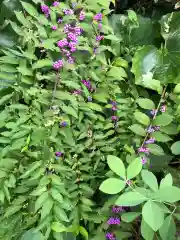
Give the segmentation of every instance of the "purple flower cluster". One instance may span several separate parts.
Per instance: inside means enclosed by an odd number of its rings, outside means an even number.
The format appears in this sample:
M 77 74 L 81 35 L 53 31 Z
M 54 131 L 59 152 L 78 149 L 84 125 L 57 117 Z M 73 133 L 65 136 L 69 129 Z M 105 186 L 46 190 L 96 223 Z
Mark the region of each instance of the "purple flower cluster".
M 161 111 L 162 112 L 166 112 L 166 105 L 165 105 L 161 106 L 160 112 Z
M 156 113 L 157 115 L 157 109 L 152 109 L 150 112 L 153 117 Z
M 116 240 L 116 238 L 114 234 L 109 232 L 106 234 L 106 239 L 111 240 Z
M 140 147 L 138 150 L 139 153 L 144 153 L 149 154 L 149 149 L 145 147 Z
M 92 92 L 94 90 L 91 84 L 90 80 L 83 80 L 80 82 L 82 82 L 84 86 L 86 86 L 89 91 Z
M 66 38 L 65 38 L 61 40 L 60 39 L 57 43 L 57 46 L 60 48 L 62 48 L 66 46 L 68 46 L 68 42 Z
M 53 68 L 56 70 L 58 70 L 62 68 L 64 64 L 63 61 L 64 60 L 59 60 L 53 63 Z
M 99 35 L 97 36 L 96 37 L 96 41 L 98 41 L 98 42 L 104 39 L 104 36 Z
M 147 130 L 148 133 L 152 133 L 153 132 L 161 130 L 160 129 L 160 127 L 158 126 L 150 126 Z
M 57 1 L 53 2 L 52 6 L 53 5 L 55 7 L 59 5 L 59 3 L 60 2 Z
M 108 225 L 119 225 L 120 223 L 121 222 L 119 218 L 115 217 L 110 217 L 107 222 Z
M 60 122 L 60 126 L 63 127 L 65 127 L 69 124 L 65 121 L 61 121 L 63 122 Z
M 119 206 L 116 207 L 115 205 L 112 209 L 113 214 L 114 213 L 125 212 L 125 211 L 123 207 L 117 207 Z
M 155 138 L 152 137 L 150 138 L 146 141 L 145 140 L 145 144 L 151 144 L 155 142 Z
M 50 13 L 50 10 L 48 6 L 46 5 L 41 5 L 41 11 L 46 15 L 44 16 L 48 17 Z
M 62 17 L 61 19 L 60 17 L 57 22 L 60 23 L 64 22 L 63 21 Z
M 65 15 L 73 15 L 74 13 L 75 12 L 71 9 L 64 9 L 63 11 Z
M 50 28 L 55 31 L 56 29 L 57 31 L 57 25 L 56 27 L 55 25 Z
M 85 12 L 83 10 L 80 12 L 79 19 L 81 21 L 83 21 L 85 18 Z
M 96 14 L 93 18 L 94 20 L 98 22 L 101 21 L 102 21 L 102 17 L 103 17 L 102 13 L 100 13 Z

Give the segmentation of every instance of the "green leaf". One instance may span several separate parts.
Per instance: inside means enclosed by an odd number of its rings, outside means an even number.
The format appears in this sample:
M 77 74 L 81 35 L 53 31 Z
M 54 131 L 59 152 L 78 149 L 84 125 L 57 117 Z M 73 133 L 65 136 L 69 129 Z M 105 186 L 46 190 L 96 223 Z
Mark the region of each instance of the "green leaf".
M 170 173 L 166 175 L 165 178 L 162 179 L 160 185 L 160 189 L 166 187 L 172 186 L 173 182 L 172 176 Z
M 122 221 L 129 223 L 130 222 L 134 221 L 137 217 L 141 215 L 141 213 L 139 212 L 129 212 L 127 213 L 122 213 L 121 216 Z
M 60 205 L 55 205 L 53 209 L 54 213 L 55 216 L 61 221 L 69 222 L 69 220 L 66 213 L 63 209 L 60 208 Z
M 38 209 L 39 210 L 43 205 L 48 198 L 49 195 L 48 192 L 44 192 L 41 196 L 38 197 L 35 203 L 35 211 L 36 213 Z
M 102 182 L 99 188 L 102 192 L 109 194 L 116 194 L 123 190 L 126 184 L 126 182 L 119 179 L 113 178 L 109 178 Z
M 154 232 L 150 226 L 149 228 L 149 225 L 145 222 L 143 218 L 142 217 L 141 226 L 141 233 L 144 239 L 147 240 L 153 240 L 154 238 Z
M 154 191 L 156 192 L 158 189 L 158 183 L 155 175 L 151 172 L 147 170 L 142 170 L 141 175 L 144 182 L 146 184 Z
M 160 188 L 153 196 L 154 198 L 158 200 L 167 202 L 172 203 L 176 202 L 180 200 L 180 188 L 173 186 L 168 186 L 166 187 Z
M 89 102 L 87 104 L 90 109 L 97 111 L 102 112 L 102 107 L 99 105 L 95 103 Z
M 11 216 L 19 211 L 22 207 L 23 206 L 11 206 L 7 208 L 5 212 L 4 217 L 7 218 L 10 216 Z
M 156 139 L 156 141 L 161 142 L 167 142 L 172 140 L 172 138 L 171 138 L 167 135 L 160 132 L 153 132 L 151 135 L 152 137 Z
M 80 226 L 79 229 L 80 234 L 84 237 L 84 239 L 88 240 L 88 233 L 86 229 L 84 227 Z
M 51 227 L 53 231 L 61 233 L 61 232 L 65 232 L 66 230 L 66 228 L 62 223 L 58 222 L 53 222 L 51 226 Z
M 127 179 L 131 179 L 135 177 L 140 173 L 142 169 L 142 165 L 141 160 L 140 158 L 137 158 L 133 160 L 130 164 L 127 169 Z
M 44 203 L 41 210 L 41 220 L 48 216 L 50 213 L 54 203 L 52 198 L 48 198 Z
M 115 173 L 125 179 L 126 177 L 126 172 L 125 167 L 122 161 L 122 160 L 117 157 L 112 155 L 108 155 L 107 158 L 107 162 L 110 169 Z
M 57 190 L 59 189 L 53 188 L 51 190 L 51 194 L 54 200 L 58 201 L 59 203 L 63 203 L 63 198 L 59 191 Z
M 134 191 L 135 192 L 127 192 L 121 195 L 120 196 L 116 201 L 115 205 L 120 206 L 135 206 L 149 199 L 143 195 L 139 193 Z
M 26 231 L 20 239 L 21 240 L 45 240 L 43 236 L 40 231 L 38 231 L 35 229 L 31 229 L 27 231 Z
M 66 105 L 62 106 L 61 107 L 62 111 L 69 115 L 74 116 L 72 117 L 78 118 L 78 116 L 75 110 L 73 110 L 75 109 L 70 106 L 64 106 Z
M 153 144 L 148 144 L 147 146 L 150 152 L 151 153 L 158 156 L 164 155 L 164 151 L 163 150 L 159 145 Z
M 122 58 L 121 57 L 117 57 L 114 62 L 113 65 L 115 65 L 117 67 L 121 67 L 128 68 L 128 62 Z
M 180 213 L 175 213 L 174 215 L 179 221 L 180 219 Z
M 26 2 L 21 2 L 22 5 L 25 10 L 32 16 L 36 18 L 38 18 L 38 14 L 39 15 L 35 7 L 32 5 Z
M 133 124 L 135 125 L 132 125 L 128 128 L 136 134 L 141 136 L 145 136 L 146 134 L 146 132 L 141 125 L 137 124 Z
M 161 126 L 165 126 L 169 124 L 173 121 L 173 116 L 168 114 L 169 113 L 162 113 L 161 115 L 157 116 L 153 123 L 155 125 Z
M 12 94 L 8 94 L 2 97 L 1 96 L 0 102 L 0 106 L 7 102 L 10 102 L 8 101 L 12 98 L 13 94 L 12 92 Z
M 179 83 L 175 86 L 174 91 L 174 93 L 180 93 L 180 83 Z
M 170 215 L 166 217 L 163 224 L 159 230 L 160 235 L 162 239 L 163 240 L 171 240 L 175 238 L 176 230 L 176 226 L 173 218 L 172 215 Z
M 157 204 L 154 202 L 150 200 L 148 202 L 147 201 L 143 207 L 142 212 L 142 213 L 144 220 L 154 231 L 157 231 L 162 225 L 164 221 L 164 214 Z
M 114 35 L 107 35 L 103 38 L 113 41 L 120 42 L 122 40 Z
M 150 120 L 148 116 L 145 114 L 137 111 L 137 112 L 134 113 L 135 119 L 140 123 L 146 126 L 148 126 L 150 124 Z
M 150 110 L 155 109 L 155 105 L 153 101 L 149 99 L 145 98 L 140 98 L 135 101 L 139 104 L 139 106 L 144 109 L 149 109 Z
M 172 153 L 176 155 L 180 155 L 180 141 L 178 141 L 174 143 L 173 144 L 171 147 L 171 149 Z
M 110 67 L 112 68 L 108 71 L 107 76 L 111 78 L 111 79 L 118 80 L 124 80 L 124 78 L 127 78 L 127 75 L 124 69 L 120 67 L 118 67 L 112 66 L 114 67 Z
M 37 62 L 32 65 L 33 70 L 34 69 L 37 69 L 45 67 L 51 67 L 53 63 L 53 61 L 49 59 L 41 59 L 43 60 L 38 60 Z
M 28 28 L 32 27 L 31 26 L 30 22 L 27 20 L 27 17 L 26 19 L 23 13 L 19 11 L 15 11 L 15 14 L 19 22 L 23 25 Z

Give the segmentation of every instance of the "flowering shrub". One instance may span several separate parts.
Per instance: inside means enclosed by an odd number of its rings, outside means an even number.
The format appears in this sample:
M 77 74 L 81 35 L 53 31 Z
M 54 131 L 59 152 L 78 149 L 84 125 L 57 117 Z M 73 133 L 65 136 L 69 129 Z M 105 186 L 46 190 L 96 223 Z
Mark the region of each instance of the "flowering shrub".
M 161 21 L 162 29 L 160 39 L 164 38 L 163 46 L 160 50 L 157 43 L 152 41 L 150 45 L 142 43 L 141 39 L 135 43 L 131 40 L 141 27 L 141 20 L 132 10 L 125 15 L 109 17 L 109 1 L 83 1 L 79 3 L 71 2 L 67 3 L 56 1 L 49 5 L 40 0 L 34 0 L 34 5 L 22 1 L 24 12 L 15 12 L 19 24 L 9 22 L 18 36 L 18 46 L 14 49 L 2 49 L 0 60 L 0 75 L 2 86 L 0 104 L 1 108 L 0 163 L 0 196 L 1 206 L 0 239 L 15 240 L 39 240 L 51 239 L 62 240 L 89 239 L 93 240 L 112 239 L 144 239 L 151 240 L 155 237 L 164 240 L 174 239 L 180 230 L 178 224 L 180 213 L 178 202 L 180 200 L 179 173 L 173 168 L 173 164 L 179 167 L 176 156 L 180 154 L 180 143 L 177 138 L 179 131 L 179 95 L 180 91 L 178 67 L 178 55 L 179 47 L 176 43 L 179 27 L 173 23 L 180 20 L 179 13 L 164 16 Z

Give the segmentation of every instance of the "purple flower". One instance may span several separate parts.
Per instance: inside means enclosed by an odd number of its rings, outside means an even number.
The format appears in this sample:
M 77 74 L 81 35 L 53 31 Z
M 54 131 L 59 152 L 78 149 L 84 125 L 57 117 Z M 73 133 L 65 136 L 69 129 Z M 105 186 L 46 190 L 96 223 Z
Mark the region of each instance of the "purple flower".
M 92 97 L 90 96 L 88 96 L 88 102 L 92 102 Z
M 112 111 L 117 111 L 117 110 L 116 106 L 112 106 L 111 110 L 112 108 Z
M 115 101 L 111 101 L 111 104 L 114 106 L 118 105 L 117 104 L 117 102 Z
M 87 90 L 91 90 L 92 89 L 91 84 L 92 83 L 88 80 L 82 80 L 82 83 L 89 89 Z
M 156 109 L 152 109 L 150 112 L 150 113 L 153 117 L 156 113 L 157 115 L 157 110 Z
M 161 106 L 160 112 L 161 111 L 162 112 L 166 112 L 166 105 L 165 105 Z
M 71 32 L 68 33 L 68 38 L 73 41 L 76 42 L 77 42 L 77 38 L 75 34 Z
M 123 207 L 113 207 L 112 210 L 112 212 L 116 213 L 123 212 L 125 211 Z
M 102 21 L 102 17 L 103 17 L 102 13 L 99 13 L 97 14 L 92 18 L 96 21 Z
M 65 127 L 68 125 L 66 121 L 62 121 L 60 124 L 60 126 Z
M 130 180 L 126 180 L 126 183 L 129 187 L 132 183 L 132 181 Z
M 100 22 L 98 25 L 99 30 L 100 29 L 102 28 L 102 24 Z
M 82 21 L 85 19 L 85 12 L 82 10 L 80 13 L 79 20 Z
M 151 144 L 155 142 L 155 138 L 152 137 L 146 141 L 145 140 L 145 144 Z
M 48 6 L 46 5 L 41 5 L 41 11 L 48 17 L 50 13 L 50 10 Z
M 113 116 L 111 117 L 112 121 L 116 121 L 118 119 L 117 116 Z
M 155 131 L 153 127 L 151 125 L 147 130 L 148 133 L 151 133 Z
M 149 154 L 149 149 L 145 147 L 140 147 L 138 150 L 139 154 L 141 152 Z
M 77 3 L 75 2 L 73 3 L 72 4 L 72 8 L 74 9 L 77 5 Z
M 71 9 L 64 9 L 63 11 L 65 15 L 73 15 L 74 13 L 75 12 Z
M 108 232 L 106 235 L 106 238 L 109 240 L 116 240 L 115 235 L 112 233 Z
M 81 89 L 76 89 L 78 90 L 74 90 L 73 93 L 75 95 L 81 95 L 82 91 Z
M 107 224 L 110 225 L 119 225 L 121 221 L 119 220 L 121 219 L 117 218 L 112 217 L 108 219 Z
M 142 166 L 143 165 L 147 163 L 147 159 L 145 157 L 141 157 Z
M 57 42 L 57 46 L 60 48 L 64 48 L 63 47 L 68 45 L 68 42 L 66 38 L 62 39 L 64 40 L 60 40 Z
M 63 67 L 64 63 L 63 64 L 63 60 L 59 60 L 53 63 L 53 68 L 56 70 L 58 70 Z
M 56 2 L 52 2 L 54 3 L 52 4 L 54 7 L 59 5 L 59 2 L 58 1 L 54 1 Z
M 60 17 L 58 20 L 58 23 L 62 23 L 63 21 L 62 17 L 61 19 Z
M 55 153 L 56 157 L 61 157 L 63 153 L 61 152 L 57 152 Z
M 73 57 L 70 56 L 68 59 L 68 63 L 70 64 L 74 64 L 74 60 L 75 61 Z
M 154 126 L 154 130 L 157 131 L 161 130 L 160 129 L 160 126 Z
M 102 36 L 98 35 L 97 37 L 96 35 L 96 41 L 100 41 L 104 39 L 104 36 Z
M 51 30 L 55 30 L 53 31 L 57 30 L 57 25 L 56 27 L 55 25 L 51 27 L 53 29 Z

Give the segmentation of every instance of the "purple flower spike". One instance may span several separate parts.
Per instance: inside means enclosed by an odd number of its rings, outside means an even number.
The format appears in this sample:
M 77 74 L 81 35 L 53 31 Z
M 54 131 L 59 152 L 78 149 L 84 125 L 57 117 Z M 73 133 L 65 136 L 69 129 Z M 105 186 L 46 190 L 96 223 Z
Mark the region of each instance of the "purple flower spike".
M 113 116 L 111 117 L 112 121 L 116 121 L 118 119 L 117 116 Z
M 68 125 L 66 121 L 62 121 L 60 124 L 60 126 L 65 127 Z
M 74 13 L 75 12 L 71 9 L 64 9 L 63 11 L 65 15 L 73 15 Z
M 57 152 L 55 153 L 56 157 L 61 157 L 63 153 L 61 152 Z
M 62 48 L 68 45 L 68 42 L 66 38 L 62 39 L 64 40 L 60 40 L 57 42 L 57 46 L 60 48 Z
M 119 220 L 121 219 L 117 218 L 112 217 L 108 219 L 107 224 L 110 225 L 119 225 L 121 221 Z
M 148 154 L 149 154 L 149 149 L 145 147 L 140 147 L 138 150 L 139 154 L 141 152 Z
M 53 25 L 55 26 L 52 26 L 52 30 L 55 30 L 53 31 L 57 30 L 57 26 Z
M 100 41 L 104 39 L 104 36 L 102 36 L 98 35 L 97 37 L 96 35 L 96 41 Z
M 160 126 L 154 126 L 154 130 L 157 131 L 161 130 L 160 129 Z
M 53 3 L 54 8 L 55 7 L 59 5 L 59 3 L 60 2 L 56 1 L 54 2 Z
M 70 64 L 74 64 L 75 61 L 73 57 L 70 56 L 68 59 L 68 63 Z

